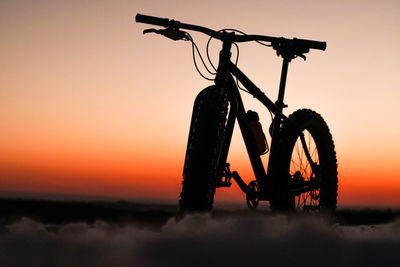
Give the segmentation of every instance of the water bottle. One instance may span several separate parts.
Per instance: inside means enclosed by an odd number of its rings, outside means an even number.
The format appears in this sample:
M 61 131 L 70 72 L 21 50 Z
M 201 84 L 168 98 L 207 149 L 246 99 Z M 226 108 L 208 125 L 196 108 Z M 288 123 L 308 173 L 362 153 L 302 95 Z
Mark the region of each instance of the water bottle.
M 255 139 L 259 154 L 262 155 L 268 152 L 268 146 L 264 132 L 263 132 L 261 123 L 259 122 L 259 118 L 258 113 L 254 111 L 248 110 L 247 115 L 247 121 L 249 125 Z

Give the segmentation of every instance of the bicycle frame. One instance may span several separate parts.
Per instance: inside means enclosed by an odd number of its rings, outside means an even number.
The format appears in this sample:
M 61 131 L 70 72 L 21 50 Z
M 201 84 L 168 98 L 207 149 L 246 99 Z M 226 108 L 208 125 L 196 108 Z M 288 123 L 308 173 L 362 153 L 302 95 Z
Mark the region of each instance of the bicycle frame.
M 294 38 L 290 39 L 259 35 L 237 35 L 233 32 L 221 31 L 216 31 L 200 26 L 183 23 L 170 19 L 137 14 L 135 18 L 137 22 L 161 26 L 165 28 L 160 30 L 154 29 L 143 30 L 143 34 L 152 32 L 163 35 L 173 40 L 182 40 L 193 41 L 190 35 L 179 29 L 184 29 L 201 32 L 211 37 L 222 41 L 223 45 L 219 59 L 219 63 L 215 80 L 216 88 L 223 88 L 228 94 L 228 100 L 230 104 L 230 109 L 223 139 L 217 160 L 217 178 L 216 187 L 231 186 L 231 177 L 236 181 L 241 189 L 247 194 L 252 195 L 259 185 L 259 189 L 256 197 L 260 200 L 271 200 L 273 192 L 281 191 L 275 187 L 283 182 L 286 177 L 279 177 L 275 174 L 279 165 L 276 161 L 279 149 L 280 129 L 287 117 L 282 114 L 282 109 L 287 106 L 283 103 L 284 97 L 288 65 L 291 60 L 297 57 L 307 58 L 303 55 L 311 49 L 325 50 L 326 42 L 301 39 Z M 278 96 L 278 100 L 274 103 L 230 60 L 232 43 L 249 41 L 263 41 L 271 43 L 271 47 L 277 51 L 277 55 L 283 57 L 283 62 Z M 254 136 L 247 122 L 246 114 L 242 99 L 233 77 L 237 78 L 251 94 L 275 115 L 271 126 L 271 144 L 268 167 L 266 172 L 257 148 Z M 236 118 L 237 119 L 257 182 L 252 188 L 243 181 L 237 172 L 231 172 L 226 162 Z M 299 135 L 305 155 L 314 173 L 318 173 L 318 166 L 312 160 L 302 131 Z M 301 189 L 296 192 L 305 192 L 309 189 Z
M 225 135 L 220 156 L 218 162 L 217 176 L 222 178 L 224 170 L 226 170 L 227 163 L 226 163 L 235 122 L 237 118 L 241 132 L 251 163 L 257 182 L 260 188 L 260 200 L 270 200 L 275 181 L 279 177 L 274 177 L 273 162 L 277 147 L 279 138 L 279 130 L 282 123 L 288 118 L 281 113 L 285 106 L 283 102 L 288 66 L 290 59 L 284 57 L 279 88 L 278 100 L 274 103 L 230 60 L 231 54 L 230 50 L 232 42 L 228 41 L 224 41 L 220 56 L 215 82 L 216 86 L 228 89 L 229 101 L 231 106 L 226 126 Z M 272 136 L 268 167 L 266 172 L 257 148 L 254 137 L 252 134 L 246 119 L 246 113 L 239 90 L 234 81 L 233 76 L 237 78 L 248 91 L 252 95 L 264 105 L 269 110 L 275 115 L 272 124 Z M 247 192 L 247 186 L 236 172 L 229 174 L 238 184 L 242 191 Z

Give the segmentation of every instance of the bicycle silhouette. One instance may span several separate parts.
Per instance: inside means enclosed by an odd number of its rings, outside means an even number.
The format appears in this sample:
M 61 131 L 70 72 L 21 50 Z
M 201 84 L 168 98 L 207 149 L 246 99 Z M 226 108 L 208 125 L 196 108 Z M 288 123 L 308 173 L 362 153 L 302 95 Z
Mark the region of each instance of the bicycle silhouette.
M 178 21 L 138 14 L 135 21 L 164 27 L 164 29 L 147 29 L 143 33 L 155 33 L 163 35 L 173 40 L 182 40 L 191 41 L 193 46 L 193 56 L 196 68 L 200 73 L 195 60 L 195 47 L 205 67 L 204 62 L 190 34 L 180 29 L 202 32 L 210 37 L 207 47 L 207 56 L 210 61 L 208 54 L 208 45 L 212 38 L 222 41 L 222 45 L 214 84 L 201 91 L 196 98 L 194 104 L 186 153 L 183 174 L 182 190 L 179 203 L 181 212 L 212 210 L 216 188 L 232 186 L 232 178 L 246 195 L 247 206 L 251 209 L 256 209 L 260 201 L 269 201 L 272 211 L 298 210 L 303 211 L 332 211 L 336 210 L 338 185 L 336 155 L 332 138 L 327 124 L 319 114 L 309 109 L 300 109 L 288 116 L 283 115 L 285 88 L 288 66 L 291 60 L 297 57 L 305 58 L 304 54 L 313 49 L 326 50 L 326 42 L 322 42 L 295 38 L 289 39 L 258 35 L 248 35 L 233 29 L 217 31 L 201 26 L 182 23 Z M 231 49 L 233 44 L 238 49 L 237 43 L 255 41 L 267 46 L 271 46 L 283 60 L 278 98 L 276 102 L 271 101 L 231 60 Z M 239 125 L 256 180 L 246 184 L 236 171 L 231 171 L 227 158 L 236 119 Z M 246 112 L 239 90 L 243 90 L 252 95 L 266 107 L 273 116 L 269 132 L 271 136 L 271 144 L 269 148 L 256 112 L 250 110 Z M 262 162 L 261 155 L 270 152 L 266 172 Z M 238 81 L 246 88 L 240 88 Z

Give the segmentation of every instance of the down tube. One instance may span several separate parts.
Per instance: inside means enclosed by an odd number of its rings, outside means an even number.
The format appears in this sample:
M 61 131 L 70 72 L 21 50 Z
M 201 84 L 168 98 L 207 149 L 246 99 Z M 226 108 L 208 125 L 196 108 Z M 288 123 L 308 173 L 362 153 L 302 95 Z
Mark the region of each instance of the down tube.
M 257 180 L 263 195 L 266 193 L 267 185 L 267 177 L 260 155 L 259 155 L 255 140 L 247 121 L 245 109 L 238 89 L 234 81 L 232 75 L 229 80 L 231 92 L 232 92 L 233 96 L 236 100 L 237 106 L 237 118 L 246 148 L 256 179 Z

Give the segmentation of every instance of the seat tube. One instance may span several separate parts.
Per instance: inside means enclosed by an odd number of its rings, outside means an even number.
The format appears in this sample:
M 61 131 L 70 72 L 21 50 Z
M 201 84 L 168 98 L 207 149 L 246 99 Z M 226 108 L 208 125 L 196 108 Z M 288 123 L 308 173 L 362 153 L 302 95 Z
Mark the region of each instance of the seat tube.
M 282 69 L 280 83 L 278 96 L 278 100 L 276 101 L 276 105 L 278 108 L 279 113 L 277 114 L 282 114 L 283 107 L 287 107 L 286 106 L 283 101 L 284 101 L 285 88 L 287 76 L 288 69 L 288 65 L 290 61 L 290 59 L 284 58 L 282 66 Z M 281 122 L 281 118 L 277 115 L 273 123 L 273 138 L 272 140 L 277 142 L 276 138 L 279 132 Z M 274 142 L 272 142 L 271 146 L 271 150 L 273 150 L 274 144 Z
M 285 106 L 284 102 L 284 97 L 286 81 L 288 69 L 288 65 L 291 59 L 284 58 L 282 68 L 278 98 L 276 105 L 278 109 L 278 112 L 275 117 L 273 121 L 272 134 L 272 139 L 269 160 L 267 172 L 268 182 L 270 183 L 268 187 L 272 195 L 274 191 L 273 191 L 276 186 L 277 180 L 276 173 L 274 173 L 275 168 L 270 166 L 276 166 L 279 164 L 276 160 L 275 154 L 276 154 L 279 148 L 279 135 L 281 123 L 281 116 L 278 114 L 282 114 L 282 111 Z

